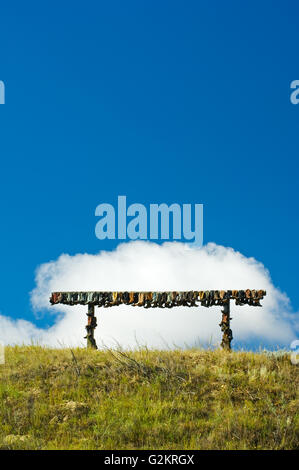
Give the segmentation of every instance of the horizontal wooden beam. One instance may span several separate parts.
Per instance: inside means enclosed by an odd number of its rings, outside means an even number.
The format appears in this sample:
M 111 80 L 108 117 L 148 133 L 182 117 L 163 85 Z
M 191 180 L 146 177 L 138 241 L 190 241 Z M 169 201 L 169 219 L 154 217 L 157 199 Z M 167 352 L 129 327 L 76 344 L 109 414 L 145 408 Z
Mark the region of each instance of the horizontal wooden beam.
M 207 307 L 218 305 L 225 305 L 228 300 L 235 300 L 236 305 L 242 305 L 261 306 L 260 302 L 267 293 L 263 290 L 245 289 L 247 290 L 224 290 L 194 291 L 110 291 L 89 291 L 53 292 L 50 298 L 50 303 L 53 305 L 59 304 L 74 305 L 85 305 L 89 304 L 101 307 L 110 307 L 122 304 L 150 308 L 170 308 L 180 306 L 196 307 L 200 305 Z

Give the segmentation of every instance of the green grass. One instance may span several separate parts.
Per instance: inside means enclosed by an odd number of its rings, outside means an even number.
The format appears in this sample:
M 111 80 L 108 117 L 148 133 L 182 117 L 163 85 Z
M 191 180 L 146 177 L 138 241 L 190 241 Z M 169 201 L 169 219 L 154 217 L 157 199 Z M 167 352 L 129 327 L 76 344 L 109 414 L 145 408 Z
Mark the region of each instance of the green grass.
M 292 364 L 288 355 L 278 355 L 263 353 L 190 350 L 186 351 L 151 351 L 144 349 L 134 352 L 98 351 L 79 349 L 48 349 L 36 346 L 6 348 L 6 363 L 0 366 L 0 449 L 221 449 L 298 449 L 299 433 L 298 406 L 298 367 Z

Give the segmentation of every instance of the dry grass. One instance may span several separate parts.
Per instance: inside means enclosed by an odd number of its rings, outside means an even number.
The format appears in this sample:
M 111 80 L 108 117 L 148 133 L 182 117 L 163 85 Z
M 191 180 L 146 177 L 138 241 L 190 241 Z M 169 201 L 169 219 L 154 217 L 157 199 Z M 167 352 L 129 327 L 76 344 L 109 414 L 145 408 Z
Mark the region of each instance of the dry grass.
M 6 347 L 6 364 L 0 366 L 0 449 L 249 449 L 298 449 L 299 422 L 298 417 L 298 366 L 292 365 L 288 354 L 277 356 L 265 353 L 188 350 L 184 351 L 150 351 L 143 349 L 135 352 L 52 349 L 32 347 Z

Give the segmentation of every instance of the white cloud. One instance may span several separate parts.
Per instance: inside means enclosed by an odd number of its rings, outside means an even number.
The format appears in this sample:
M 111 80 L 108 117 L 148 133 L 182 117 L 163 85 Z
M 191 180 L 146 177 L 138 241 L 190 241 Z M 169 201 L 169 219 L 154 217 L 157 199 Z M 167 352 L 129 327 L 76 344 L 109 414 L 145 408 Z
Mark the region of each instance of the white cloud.
M 200 249 L 182 243 L 170 242 L 160 245 L 149 242 L 136 241 L 119 245 L 113 252 L 103 251 L 96 255 L 80 254 L 73 256 L 63 254 L 57 260 L 41 265 L 36 271 L 36 287 L 32 293 L 31 298 L 34 309 L 38 311 L 50 309 L 55 317 L 55 324 L 50 329 L 38 329 L 33 324 L 20 320 L 16 322 L 0 315 L 0 339 L 10 343 L 37 341 L 51 346 L 66 345 L 84 345 L 84 338 L 87 306 L 50 306 L 49 298 L 51 291 L 68 290 L 160 290 L 259 289 L 267 289 L 267 295 L 262 302 L 264 308 L 256 308 L 247 306 L 237 307 L 232 303 L 232 328 L 235 339 L 239 346 L 253 344 L 275 348 L 277 344 L 288 346 L 296 337 L 296 315 L 292 313 L 288 296 L 273 286 L 269 273 L 264 266 L 253 258 L 248 258 L 232 249 L 210 243 Z M 96 309 L 98 324 L 96 339 L 99 345 L 115 346 L 116 341 L 124 347 L 136 347 L 136 341 L 149 347 L 165 348 L 165 344 L 179 346 L 210 343 L 219 344 L 221 337 L 219 325 L 221 314 L 220 307 L 204 308 L 177 307 L 172 309 L 146 309 L 128 306 Z

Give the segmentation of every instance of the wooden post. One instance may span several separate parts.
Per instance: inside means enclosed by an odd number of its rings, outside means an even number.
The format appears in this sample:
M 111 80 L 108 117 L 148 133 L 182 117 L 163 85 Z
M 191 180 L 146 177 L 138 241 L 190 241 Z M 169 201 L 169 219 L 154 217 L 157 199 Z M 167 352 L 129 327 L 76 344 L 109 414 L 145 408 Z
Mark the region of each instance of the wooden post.
M 220 324 L 219 325 L 221 328 L 222 333 L 223 331 L 223 336 L 221 344 L 221 347 L 226 350 L 229 351 L 231 350 L 231 342 L 233 338 L 232 334 L 232 330 L 230 328 L 230 301 L 228 298 L 223 305 L 223 310 L 221 310 L 222 314 L 222 320 Z
M 94 314 L 95 306 L 92 304 L 88 304 L 88 314 L 87 312 L 88 319 L 88 323 L 86 327 L 87 334 L 88 335 L 84 338 L 87 339 L 87 348 L 97 349 L 96 340 L 95 342 L 94 335 L 94 331 L 97 326 L 97 320 Z

